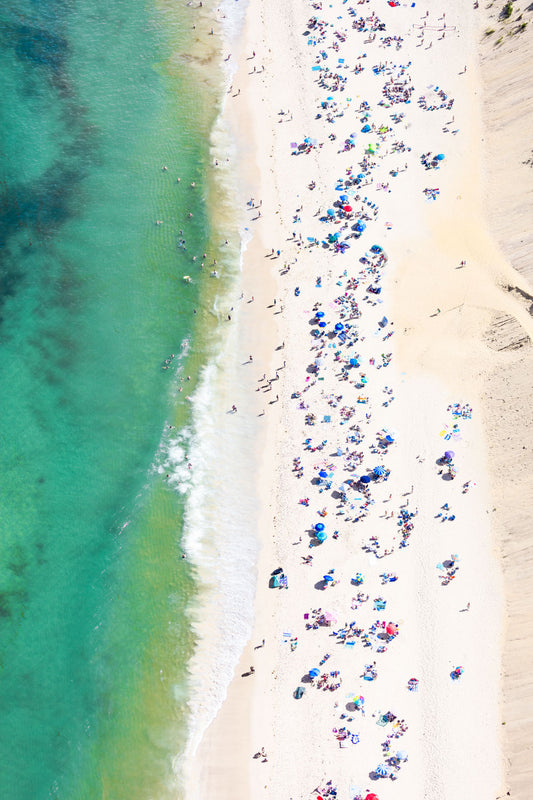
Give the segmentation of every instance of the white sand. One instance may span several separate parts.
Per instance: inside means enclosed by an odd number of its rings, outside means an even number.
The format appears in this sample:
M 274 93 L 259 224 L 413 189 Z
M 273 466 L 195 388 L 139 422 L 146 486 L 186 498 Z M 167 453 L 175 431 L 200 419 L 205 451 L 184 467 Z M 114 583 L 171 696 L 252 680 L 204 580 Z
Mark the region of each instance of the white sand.
M 307 3 L 282 4 L 270 1 L 250 3 L 246 33 L 233 86 L 239 137 L 250 145 L 243 160 L 255 159 L 258 175 L 249 172 L 250 193 L 262 201 L 254 242 L 245 260 L 245 290 L 256 297 L 253 314 L 248 309 L 238 361 L 253 352 L 255 360 L 242 379 L 251 385 L 287 361 L 271 388 L 256 394 L 258 411 L 265 409 L 266 446 L 259 478 L 264 489 L 259 530 L 263 544 L 259 562 L 254 635 L 243 655 L 227 699 L 200 746 L 189 777 L 189 798 L 265 797 L 309 798 L 330 779 L 343 799 L 374 791 L 382 798 L 489 798 L 501 793 L 502 777 L 498 709 L 502 602 L 498 564 L 495 555 L 480 396 L 493 354 L 482 339 L 494 309 L 515 314 L 531 328 L 529 317 L 498 286 L 512 271 L 489 236 L 483 213 L 477 64 L 463 55 L 476 53 L 477 33 L 474 11 L 457 2 L 447 3 L 445 21 L 438 12 L 424 18 L 427 6 L 353 5 L 357 17 L 376 11 L 388 28 L 369 43 L 367 34 L 352 29 L 348 4 L 336 3 L 318 10 Z M 334 184 L 350 167 L 357 176 L 366 145 L 379 141 L 377 133 L 362 134 L 361 100 L 371 104 L 371 124 L 391 126 L 373 160 L 373 183 L 360 192 L 380 208 L 345 254 L 307 245 L 308 235 L 321 241 L 340 226 L 318 221 L 339 195 Z M 327 338 L 318 377 L 306 371 L 317 355 L 311 334 L 314 303 L 320 303 L 330 332 L 341 316 L 334 299 L 347 291 L 347 277 L 361 281 L 353 296 L 361 312 L 354 347 L 341 347 L 341 364 L 334 364 L 336 338 Z M 388 481 L 371 484 L 372 505 L 365 520 L 347 522 L 360 510 L 359 492 L 349 488 L 346 513 L 338 517 L 339 499 L 312 482 L 321 466 L 334 473 L 332 491 L 348 476 L 364 474 L 380 463 L 391 471 Z M 371 67 L 385 61 L 405 65 L 414 87 L 411 104 L 378 107 L 387 73 L 374 75 Z M 399 623 L 399 635 L 378 653 L 379 640 L 364 648 L 360 635 L 349 648 L 330 636 L 353 620 L 367 633 L 376 620 Z M 405 734 L 391 740 L 390 754 L 406 749 L 410 760 L 399 769 L 389 767 L 398 780 L 373 779 L 373 770 L 385 760 L 381 746 L 398 727 L 376 725 L 379 713 L 390 711 L 407 725 Z M 321 89 L 311 68 L 323 49 L 331 66 L 341 57 L 350 68 L 338 71 L 348 79 L 344 92 Z M 383 247 L 388 257 L 377 296 L 365 290 L 374 279 L 359 261 L 374 243 Z M 321 672 L 339 672 L 343 682 L 336 691 L 323 691 L 301 679 L 330 652 Z M 473 419 L 460 421 L 460 438 L 447 441 L 440 434 L 455 423 L 446 409 L 452 401 L 474 405 Z M 436 100 L 435 85 L 456 101 L 452 110 L 421 111 L 416 102 L 421 93 Z M 418 510 L 407 548 L 399 548 L 398 511 L 408 503 L 407 511 Z M 303 33 L 310 16 L 330 22 L 324 42 L 310 47 Z M 304 615 L 319 607 L 332 613 L 337 623 L 307 631 Z M 449 448 L 456 452 L 457 479 L 445 481 L 435 461 Z M 454 581 L 442 587 L 437 565 L 455 552 L 461 556 Z M 263 277 L 266 269 L 275 275 L 286 263 L 291 271 L 278 278 L 277 305 L 272 308 Z M 310 548 L 310 531 L 323 507 L 328 540 Z M 345 114 L 330 124 L 318 103 L 332 96 Z M 291 155 L 291 144 L 308 136 L 324 145 L 307 154 Z M 429 151 L 447 155 L 439 170 L 424 170 L 419 157 Z M 337 449 L 363 452 L 363 464 L 350 473 Z M 270 573 L 281 565 L 288 578 L 288 589 L 267 589 Z M 385 427 L 397 433 L 388 451 L 376 447 L 376 433 Z M 341 747 L 333 731 L 346 726 L 360 741 Z M 361 364 L 343 381 L 339 367 L 356 353 Z M 380 36 L 403 36 L 403 48 L 379 47 Z M 346 706 L 359 693 L 365 696 L 365 715 Z M 377 680 L 362 680 L 363 667 L 376 661 Z M 357 423 L 365 437 L 358 445 L 345 440 Z M 448 501 L 456 520 L 443 522 L 436 516 Z M 380 540 L 379 557 L 364 550 L 373 535 Z M 440 195 L 433 203 L 423 196 L 424 187 L 440 187 Z M 328 440 L 322 451 L 304 450 L 302 443 L 310 436 L 314 445 Z M 332 569 L 337 585 L 321 589 L 322 576 Z M 355 148 L 339 154 L 343 141 L 355 132 Z M 294 457 L 300 456 L 304 475 L 299 480 L 292 471 Z M 341 425 L 341 407 L 354 407 L 350 422 Z M 382 585 L 380 573 L 396 572 L 398 581 Z M 355 609 L 350 608 L 359 590 L 370 598 Z M 385 407 L 384 386 L 394 387 L 394 401 Z M 460 680 L 452 681 L 449 674 L 457 664 L 465 668 Z M 364 72 L 354 76 L 353 67 L 364 52 Z M 394 141 L 403 141 L 410 151 L 391 153 Z M 386 611 L 374 611 L 374 597 L 386 599 Z M 407 680 L 419 678 L 419 692 L 408 692 Z M 336 29 L 348 34 L 335 53 Z M 382 353 L 393 353 L 390 365 L 379 368 Z M 357 589 L 349 580 L 360 571 L 364 584 Z M 300 701 L 292 697 L 298 685 L 307 687 Z M 363 372 L 368 381 L 362 389 L 354 386 Z M 316 424 L 305 425 L 305 414 L 315 413 Z M 334 408 L 327 403 L 331 395 L 343 396 Z M 394 112 L 406 115 L 397 125 L 390 120 Z M 382 331 L 377 323 L 385 314 L 390 321 Z M 426 18 L 425 42 L 417 38 Z M 292 231 L 304 238 L 301 247 L 292 238 Z M 350 195 L 350 203 L 358 212 L 362 205 Z M 388 183 L 391 191 L 377 190 L 377 183 Z M 272 248 L 281 250 L 280 258 L 268 257 Z M 461 487 L 468 480 L 475 482 L 466 494 Z M 253 757 L 264 747 L 269 759 Z M 256 673 L 242 678 L 252 663 Z M 301 561 L 312 554 L 312 566 Z M 298 502 L 309 496 L 308 508 Z

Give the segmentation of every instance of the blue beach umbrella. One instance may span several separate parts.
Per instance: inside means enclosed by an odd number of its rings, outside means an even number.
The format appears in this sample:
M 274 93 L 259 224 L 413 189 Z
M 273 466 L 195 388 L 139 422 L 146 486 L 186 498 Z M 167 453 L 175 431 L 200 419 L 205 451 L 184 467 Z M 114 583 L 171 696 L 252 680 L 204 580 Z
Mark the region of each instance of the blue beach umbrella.
M 316 668 L 314 668 L 309 671 L 308 675 L 312 678 L 318 677 L 320 674 L 320 670 Z
M 318 323 L 318 326 L 321 328 L 325 328 L 327 325 L 327 323 L 323 321 L 322 321 Z
M 324 532 L 326 531 L 320 531 L 315 534 L 317 540 L 322 543 L 323 542 L 327 539 L 327 534 Z
M 389 773 L 389 772 L 386 765 L 384 764 L 380 764 L 375 768 L 375 773 L 379 775 L 381 777 L 387 777 Z
M 361 130 L 361 132 L 366 133 L 371 131 L 371 129 L 370 125 L 366 124 L 365 124 Z
M 375 476 L 381 476 L 385 474 L 385 468 L 382 466 L 378 466 L 374 468 L 373 472 Z
M 441 161 L 445 159 L 445 155 L 443 154 L 439 154 L 436 156 L 436 160 Z
M 348 202 L 349 199 L 347 195 L 341 195 L 339 199 L 340 199 L 341 202 Z
M 327 471 L 323 470 L 322 469 L 319 473 L 319 477 L 322 478 L 327 478 L 328 476 L 328 475 Z
M 364 223 L 360 221 L 356 224 L 355 229 L 358 232 L 363 232 L 366 228 L 366 224 L 364 224 Z
M 314 530 L 318 532 L 324 531 L 325 527 L 325 525 L 324 524 L 319 522 L 320 523 L 316 523 L 314 527 Z
M 318 318 L 320 319 L 323 318 L 325 315 L 325 313 L 321 311 L 317 311 L 315 315 L 317 319 Z
M 351 358 L 349 362 L 351 366 L 356 367 L 360 366 L 359 365 L 359 363 L 357 359 L 355 358 Z
M 333 576 L 329 575 L 324 575 L 323 578 L 324 581 L 330 583 L 328 582 L 333 582 L 334 580 Z
M 369 484 L 371 481 L 371 477 L 367 475 L 363 475 L 360 479 L 360 482 L 364 484 Z
M 330 216 L 334 216 L 335 214 L 335 210 L 331 208 L 327 210 L 327 214 Z
M 365 174 L 363 173 L 359 173 L 357 177 L 362 180 L 363 179 L 365 178 Z
M 340 322 L 335 325 L 335 330 L 337 331 L 341 331 L 344 329 L 344 325 Z

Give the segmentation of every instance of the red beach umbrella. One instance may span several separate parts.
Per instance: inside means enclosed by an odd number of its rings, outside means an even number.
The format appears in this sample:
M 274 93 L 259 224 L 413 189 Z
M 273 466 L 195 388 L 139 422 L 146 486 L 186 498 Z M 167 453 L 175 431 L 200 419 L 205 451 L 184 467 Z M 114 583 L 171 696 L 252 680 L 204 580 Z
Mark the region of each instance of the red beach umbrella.
M 347 205 L 343 207 L 343 210 L 346 212 L 350 212 L 352 211 L 352 207 L 348 205 Z
M 378 796 L 374 793 L 369 793 L 368 795 L 367 793 L 365 800 L 379 800 Z
M 389 622 L 386 628 L 386 631 L 388 635 L 392 636 L 396 636 L 398 633 L 398 627 L 395 623 Z

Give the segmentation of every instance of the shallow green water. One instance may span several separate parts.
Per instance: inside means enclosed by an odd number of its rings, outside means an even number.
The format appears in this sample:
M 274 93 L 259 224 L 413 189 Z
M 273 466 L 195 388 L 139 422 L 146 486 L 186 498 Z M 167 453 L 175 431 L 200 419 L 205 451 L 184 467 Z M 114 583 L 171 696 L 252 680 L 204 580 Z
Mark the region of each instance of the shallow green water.
M 181 504 L 150 469 L 167 419 L 187 421 L 170 391 L 176 370 L 161 370 L 162 361 L 188 338 L 195 353 L 192 309 L 199 303 L 198 284 L 184 285 L 182 275 L 190 271 L 190 253 L 205 249 L 210 235 L 201 191 L 205 149 L 206 119 L 196 114 L 197 104 L 178 67 L 171 77 L 165 65 L 185 40 L 178 15 L 136 0 L 14 1 L 0 12 L 0 67 L 4 89 L 0 100 L 1 160 L 0 242 L 0 652 L 0 796 L 5 800 L 39 800 L 43 798 L 167 798 L 172 757 L 185 735 L 183 716 L 186 693 L 184 664 L 193 642 L 181 612 L 195 586 L 178 552 Z M 176 247 L 177 230 L 184 229 L 188 251 Z M 183 190 L 193 179 L 199 186 L 193 200 Z

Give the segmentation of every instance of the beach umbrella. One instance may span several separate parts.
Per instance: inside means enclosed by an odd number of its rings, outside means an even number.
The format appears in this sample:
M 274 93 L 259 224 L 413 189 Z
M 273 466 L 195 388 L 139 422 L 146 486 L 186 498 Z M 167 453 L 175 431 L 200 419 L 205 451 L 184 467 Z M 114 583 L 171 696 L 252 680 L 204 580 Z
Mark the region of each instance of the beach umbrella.
M 320 670 L 316 668 L 314 668 L 310 670 L 308 674 L 312 678 L 318 677 L 320 674 Z
M 324 359 L 321 357 L 317 357 L 316 359 L 315 357 L 315 362 L 314 362 L 316 366 L 320 366 L 324 363 Z
M 360 482 L 364 484 L 366 484 L 370 483 L 371 479 L 370 476 L 366 475 L 364 475 L 360 478 Z
M 324 541 L 327 539 L 327 535 L 326 535 L 325 531 L 318 531 L 315 535 L 317 540 L 322 543 Z
M 323 578 L 324 581 L 330 583 L 328 582 L 333 582 L 334 580 L 333 576 L 329 575 L 324 575 Z
M 323 321 L 322 321 L 318 323 L 318 327 L 323 328 L 325 328 L 327 325 L 327 323 Z
M 392 636 L 396 636 L 398 633 L 398 628 L 397 624 L 391 622 L 390 621 L 386 627 L 386 631 L 388 635 Z
M 384 467 L 382 466 L 378 466 L 374 468 L 373 472 L 375 476 L 380 476 L 385 475 L 386 471 Z
M 331 623 L 335 623 L 338 621 L 337 620 L 331 612 L 325 612 L 324 617 L 326 621 Z
M 408 757 L 407 751 L 401 750 L 396 753 L 396 758 L 401 761 L 406 761 Z
M 323 470 L 320 470 L 319 475 L 320 478 L 327 478 L 328 476 L 328 475 L 327 471 Z
M 378 796 L 374 793 L 370 793 L 366 795 L 365 800 L 379 800 Z
M 350 365 L 356 367 L 360 366 L 359 365 L 359 363 L 357 359 L 355 358 L 351 358 L 349 361 Z
M 345 205 L 343 208 L 344 212 L 349 213 L 352 211 L 352 207 L 349 205 Z
M 334 216 L 335 214 L 335 210 L 330 208 L 330 209 L 327 210 L 327 214 L 330 216 Z
M 340 199 L 340 201 L 344 203 L 347 202 L 348 202 L 349 198 L 347 195 L 341 195 L 339 199 Z
M 385 441 L 390 444 L 394 442 L 394 438 L 389 434 L 388 433 L 385 437 Z
M 366 224 L 360 221 L 356 224 L 355 228 L 357 232 L 363 232 L 366 228 Z
M 453 459 L 453 458 L 455 455 L 456 454 L 452 451 L 445 451 L 444 456 L 447 459 Z
M 436 160 L 441 161 L 445 159 L 445 155 L 443 154 L 439 154 L 436 156 Z
M 315 315 L 317 319 L 318 318 L 320 319 L 323 318 L 325 316 L 324 312 L 320 311 L 317 311 Z
M 357 176 L 357 178 L 362 180 L 363 179 L 365 178 L 365 174 L 363 173 L 359 173 Z
M 315 524 L 314 529 L 317 533 L 318 532 L 324 531 L 325 527 L 326 526 L 322 523 L 320 522 Z
M 371 128 L 370 126 L 371 125 L 365 124 L 361 130 L 361 132 L 365 133 L 370 132 Z
M 354 697 L 354 703 L 357 708 L 358 708 L 364 704 L 364 697 L 359 695 Z
M 375 773 L 377 774 L 381 777 L 387 777 L 389 773 L 387 766 L 384 764 L 380 764 L 375 768 Z
M 340 322 L 335 325 L 335 330 L 337 331 L 341 331 L 344 329 L 344 325 Z

